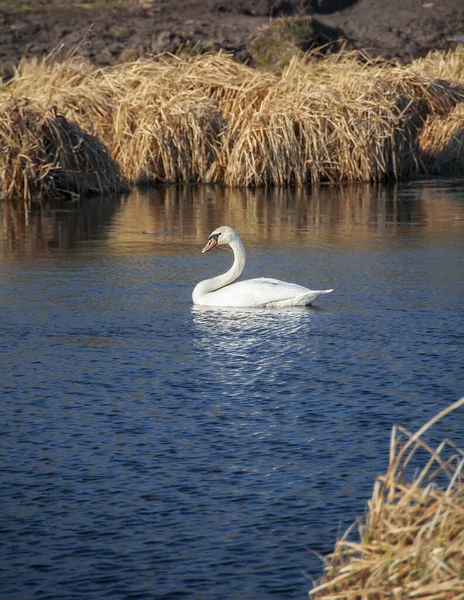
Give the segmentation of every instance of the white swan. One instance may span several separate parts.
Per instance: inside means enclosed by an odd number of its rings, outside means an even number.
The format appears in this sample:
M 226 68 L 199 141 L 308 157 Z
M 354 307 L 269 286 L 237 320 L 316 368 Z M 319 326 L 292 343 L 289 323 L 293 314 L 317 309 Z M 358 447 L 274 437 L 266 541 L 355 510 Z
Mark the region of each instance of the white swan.
M 321 290 L 315 291 L 296 284 L 268 278 L 258 278 L 231 283 L 241 275 L 245 265 L 246 255 L 242 241 L 235 230 L 227 226 L 221 226 L 211 233 L 205 246 L 201 253 L 205 253 L 217 245 L 228 244 L 234 252 L 234 262 L 231 268 L 225 273 L 211 279 L 202 281 L 194 288 L 192 296 L 194 304 L 213 307 L 290 307 L 309 306 L 319 295 L 329 293 L 334 290 Z

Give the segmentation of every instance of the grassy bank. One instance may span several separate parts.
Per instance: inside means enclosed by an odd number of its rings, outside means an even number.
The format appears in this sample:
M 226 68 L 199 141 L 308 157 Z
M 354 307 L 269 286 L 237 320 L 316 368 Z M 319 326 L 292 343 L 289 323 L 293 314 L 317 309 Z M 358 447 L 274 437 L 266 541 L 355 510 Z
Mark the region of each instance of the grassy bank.
M 422 440 L 423 434 L 438 420 L 452 411 L 464 405 L 464 398 L 443 411 L 413 435 L 399 426 L 392 431 L 390 462 L 387 473 L 377 479 L 366 516 L 359 528 L 359 542 L 348 541 L 349 532 L 336 545 L 334 552 L 325 559 L 325 573 L 322 579 L 310 593 L 311 600 L 381 600 L 385 598 L 435 600 L 463 600 L 464 593 L 464 452 L 445 440 L 434 450 Z M 425 466 L 408 477 L 412 465 L 420 461 Z
M 316 61 L 313 55 L 295 57 L 279 76 L 251 69 L 222 54 L 185 58 L 162 56 L 99 70 L 77 60 L 55 63 L 52 56 L 42 61 L 22 61 L 13 78 L 0 88 L 1 121 L 0 129 L 2 197 L 53 196 L 60 192 L 87 193 L 125 190 L 128 184 L 205 182 L 241 186 L 282 185 L 326 181 L 379 181 L 404 178 L 415 174 L 461 172 L 464 164 L 463 138 L 464 124 L 464 47 L 448 53 L 436 53 L 406 66 L 381 61 L 369 62 L 357 53 L 344 51 Z

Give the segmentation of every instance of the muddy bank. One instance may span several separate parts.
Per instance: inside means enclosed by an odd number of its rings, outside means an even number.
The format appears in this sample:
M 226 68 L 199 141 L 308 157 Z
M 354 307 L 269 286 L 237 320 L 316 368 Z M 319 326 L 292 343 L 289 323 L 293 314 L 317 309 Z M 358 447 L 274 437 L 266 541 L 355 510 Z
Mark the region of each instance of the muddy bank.
M 0 0 L 0 64 L 7 72 L 22 56 L 33 57 L 42 56 L 58 48 L 57 58 L 68 57 L 72 54 L 84 56 L 97 65 L 109 65 L 164 51 L 190 53 L 225 50 L 232 53 L 237 60 L 253 65 L 254 57 L 249 45 L 260 29 L 277 16 L 312 15 L 324 25 L 332 27 L 350 40 L 354 48 L 361 49 L 371 55 L 398 59 L 404 62 L 423 56 L 430 50 L 453 48 L 456 39 L 464 38 L 464 3 L 460 0 L 442 0 L 438 2 L 391 0 L 282 0 L 275 2 L 268 0 L 203 0 L 199 2 L 175 0 L 109 0 L 103 2 L 86 1 L 78 3 L 67 0 L 25 0 L 19 5 L 13 0 Z

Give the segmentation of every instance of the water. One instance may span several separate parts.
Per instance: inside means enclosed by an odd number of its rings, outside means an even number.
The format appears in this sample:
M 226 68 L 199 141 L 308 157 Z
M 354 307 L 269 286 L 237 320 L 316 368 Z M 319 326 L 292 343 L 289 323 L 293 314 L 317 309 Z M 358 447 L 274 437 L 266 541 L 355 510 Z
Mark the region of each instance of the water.
M 1 599 L 237 599 L 306 598 L 312 579 L 321 575 L 320 553 L 330 552 L 338 536 L 365 510 L 375 477 L 387 468 L 390 429 L 396 422 L 414 431 L 462 394 L 464 180 L 410 183 L 389 187 L 354 186 L 316 189 L 312 192 L 163 188 L 122 198 L 109 198 L 46 208 L 0 205 L 0 374 L 1 388 L 0 591 Z M 208 234 L 221 223 L 238 229 L 248 251 L 247 277 L 266 275 L 334 291 L 307 310 L 211 310 L 191 307 L 191 292 L 197 281 L 227 269 L 232 255 L 220 249 L 200 255 Z M 463 446 L 464 416 L 462 409 L 433 428 L 426 439 L 434 444 L 446 437 Z

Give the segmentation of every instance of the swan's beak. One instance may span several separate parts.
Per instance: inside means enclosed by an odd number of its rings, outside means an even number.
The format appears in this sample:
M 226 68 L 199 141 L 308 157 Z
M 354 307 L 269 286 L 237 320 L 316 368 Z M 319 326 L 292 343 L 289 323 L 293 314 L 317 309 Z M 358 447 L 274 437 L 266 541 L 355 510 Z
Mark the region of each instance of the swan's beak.
M 217 238 L 213 237 L 211 237 L 208 241 L 204 248 L 202 249 L 202 253 L 205 253 L 211 249 L 218 244 L 218 242 Z

